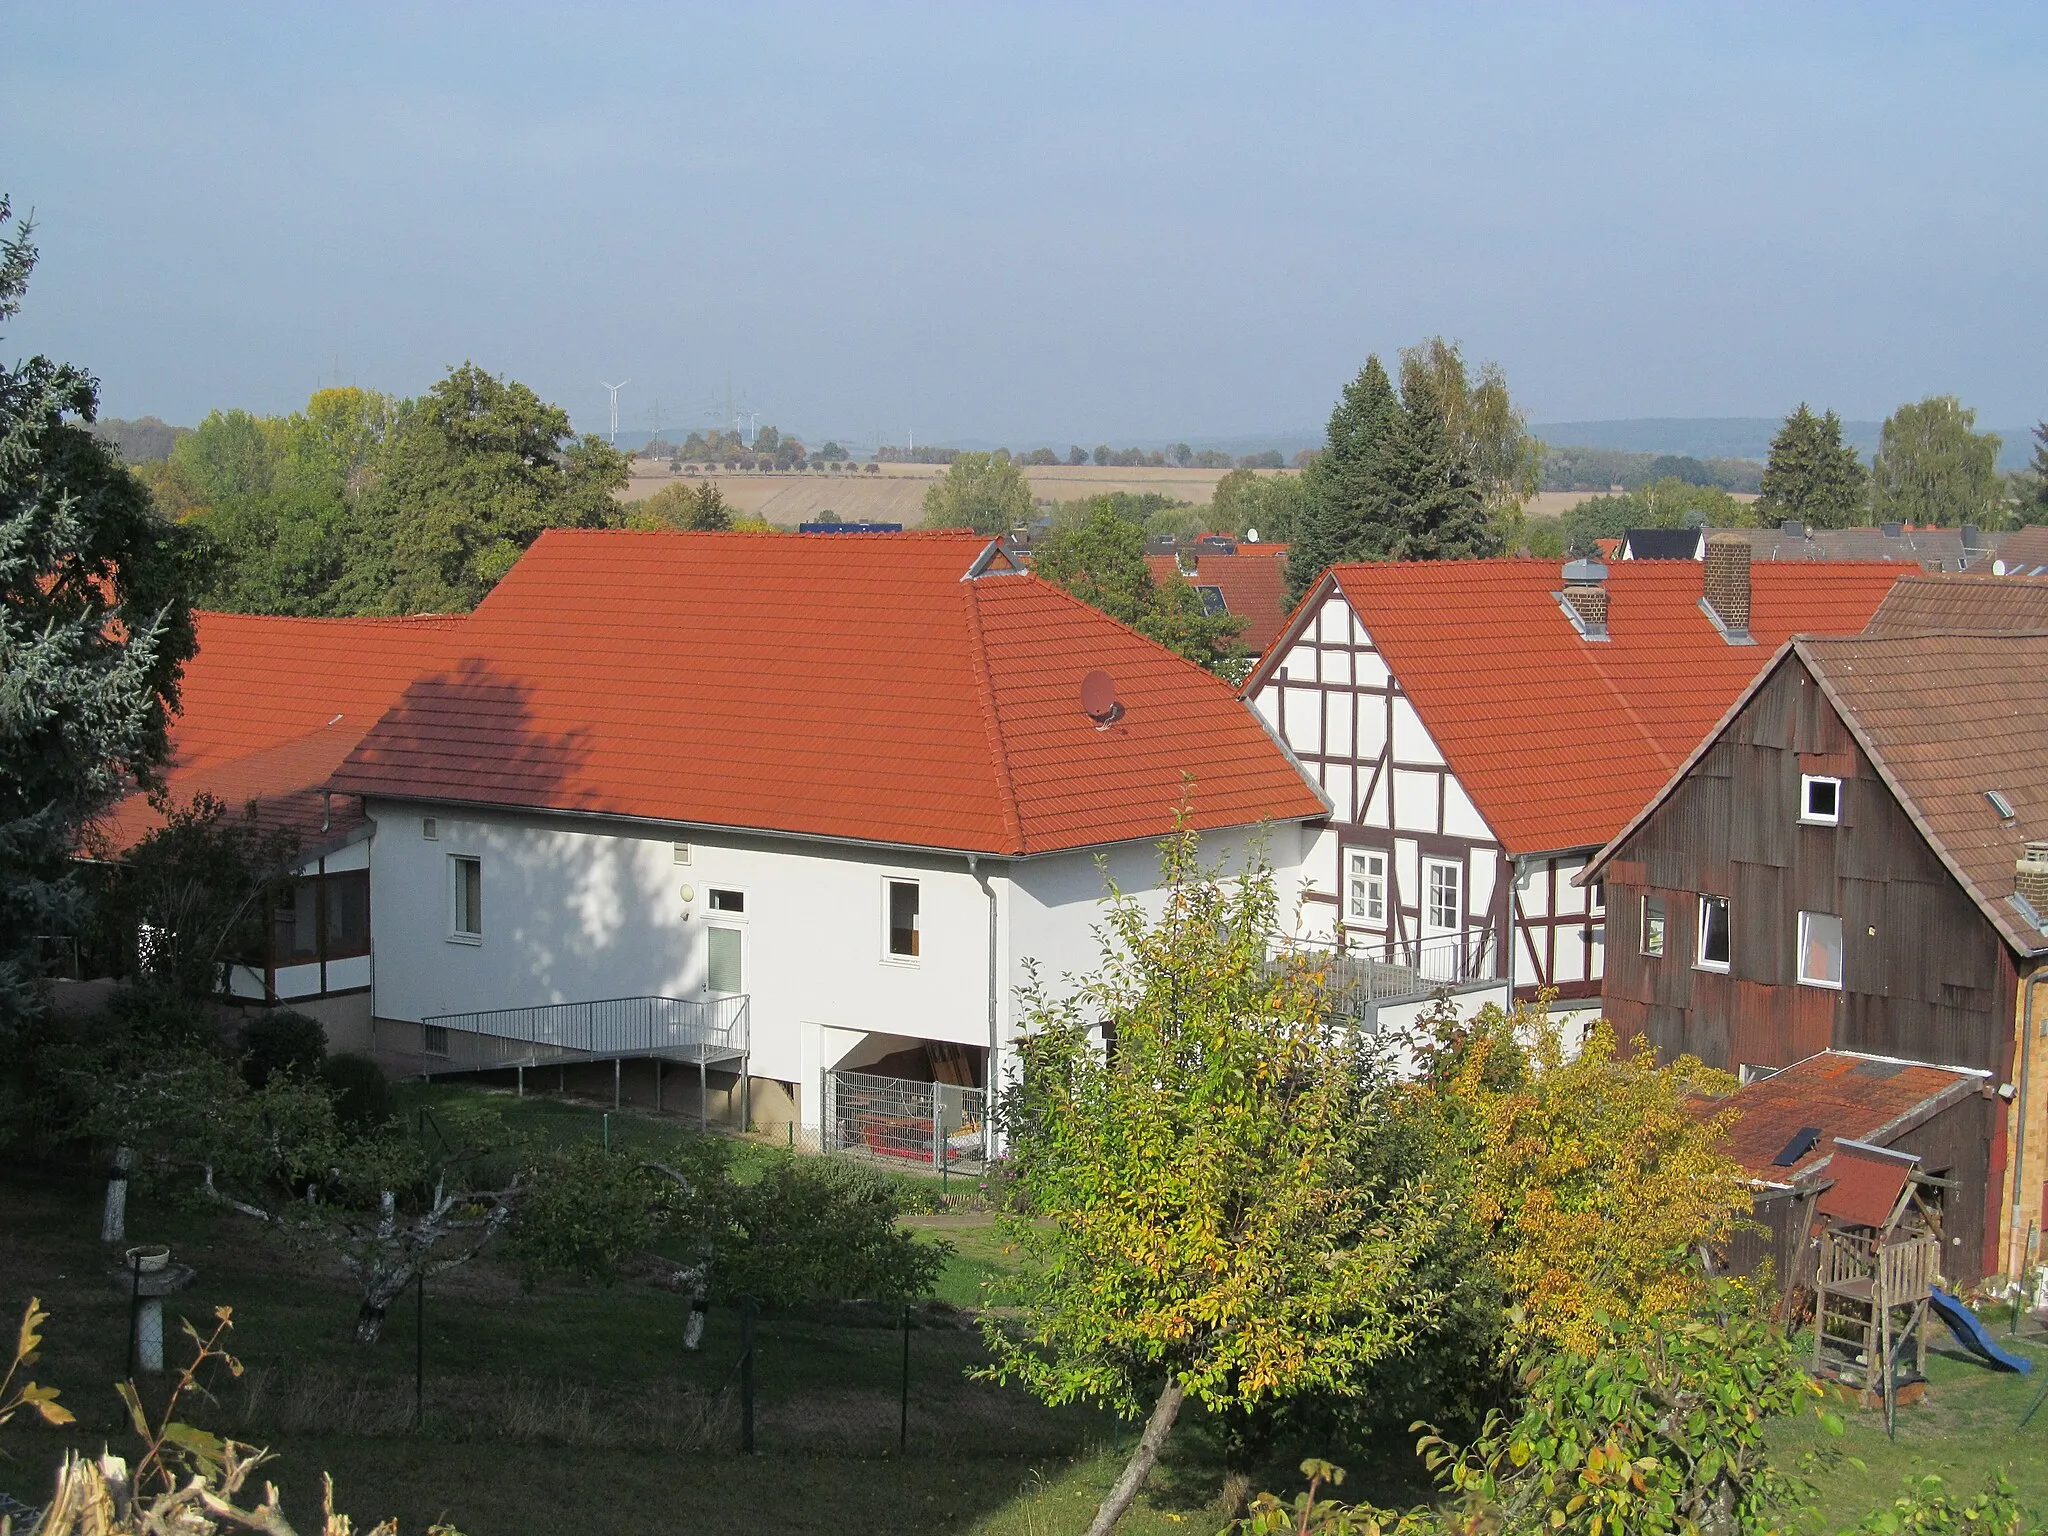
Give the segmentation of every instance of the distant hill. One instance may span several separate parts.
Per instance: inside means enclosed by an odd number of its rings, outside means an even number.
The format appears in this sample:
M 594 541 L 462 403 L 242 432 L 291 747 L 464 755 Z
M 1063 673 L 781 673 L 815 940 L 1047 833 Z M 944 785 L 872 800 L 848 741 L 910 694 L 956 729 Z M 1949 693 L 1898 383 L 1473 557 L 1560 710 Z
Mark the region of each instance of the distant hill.
M 134 419 L 102 418 L 90 428 L 94 436 L 113 445 L 120 453 L 124 461 L 131 464 L 168 459 L 177 439 L 193 429 L 171 425 L 152 415 Z
M 1767 459 L 1771 440 L 1782 424 L 1782 418 L 1653 418 L 1532 424 L 1531 430 L 1548 445 L 1598 448 L 1656 455 L 1681 455 L 1701 459 Z M 2001 435 L 2000 470 L 2023 468 L 2030 456 L 2030 430 L 1994 428 Z M 1844 421 L 1844 438 L 1868 461 L 1879 445 L 1881 421 Z

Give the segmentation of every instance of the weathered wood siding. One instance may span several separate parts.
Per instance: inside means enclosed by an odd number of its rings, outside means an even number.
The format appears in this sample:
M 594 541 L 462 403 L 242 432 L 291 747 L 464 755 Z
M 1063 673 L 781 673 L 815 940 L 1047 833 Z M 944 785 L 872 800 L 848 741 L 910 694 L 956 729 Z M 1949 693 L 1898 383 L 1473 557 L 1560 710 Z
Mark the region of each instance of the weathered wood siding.
M 1629 838 L 1609 865 L 1604 1010 L 1624 1036 L 1642 1032 L 1665 1057 L 1691 1052 L 1717 1068 L 1782 1067 L 1828 1047 L 1990 1070 L 1994 1083 L 2010 1080 L 2016 974 L 2007 948 L 1923 839 L 1796 656 L 1788 656 L 1661 807 Z M 1998 1240 L 1984 1209 L 2003 1175 L 2003 1135 L 1988 1110 L 1980 1117 L 1946 1114 L 1935 1123 L 1964 1141 L 1940 1149 L 1979 1207 L 1969 1216 L 1951 1206 L 1951 1229 L 1974 1254 L 1964 1271 L 1982 1273 L 1985 1244 Z M 1841 990 L 1799 983 L 1797 949 L 1801 911 L 1839 914 L 1845 931 Z M 1724 973 L 1696 965 L 1700 895 L 1730 899 L 1730 964 Z M 1839 826 L 1813 826 L 1799 820 L 1803 773 L 1842 779 Z M 1667 918 L 1665 953 L 1654 957 L 1641 953 L 1644 897 L 1662 898 Z M 1951 1129 L 1980 1118 L 1982 1132 Z

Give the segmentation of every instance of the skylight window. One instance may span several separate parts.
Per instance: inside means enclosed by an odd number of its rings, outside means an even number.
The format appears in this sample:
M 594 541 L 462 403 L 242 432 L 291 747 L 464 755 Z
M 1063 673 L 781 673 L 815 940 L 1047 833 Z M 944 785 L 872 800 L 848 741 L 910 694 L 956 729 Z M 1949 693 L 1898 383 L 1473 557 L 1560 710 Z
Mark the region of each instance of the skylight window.
M 1996 789 L 1984 791 L 1985 797 L 2001 820 L 2008 821 L 2016 820 L 2016 810 L 2006 796 Z

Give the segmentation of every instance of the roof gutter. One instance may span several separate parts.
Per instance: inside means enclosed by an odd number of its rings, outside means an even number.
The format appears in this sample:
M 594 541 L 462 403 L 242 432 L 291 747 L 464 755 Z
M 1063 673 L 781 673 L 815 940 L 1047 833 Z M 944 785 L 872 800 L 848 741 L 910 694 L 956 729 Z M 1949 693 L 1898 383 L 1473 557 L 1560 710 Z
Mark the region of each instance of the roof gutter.
M 612 823 L 671 831 L 708 832 L 858 849 L 906 853 L 932 858 L 973 856 L 1016 863 L 1091 850 L 1154 843 L 1171 832 L 1170 827 L 1132 837 L 1032 851 L 971 848 L 858 838 L 831 834 L 650 817 L 629 813 L 470 800 L 428 794 L 354 789 L 345 792 L 390 804 L 421 804 L 500 814 Z M 1214 833 L 1255 828 L 1271 824 L 1274 818 L 1264 817 L 1240 823 L 1224 824 L 1201 830 Z M 1283 821 L 1308 821 L 1316 818 L 1289 815 Z M 344 840 L 343 845 L 368 832 L 360 830 Z

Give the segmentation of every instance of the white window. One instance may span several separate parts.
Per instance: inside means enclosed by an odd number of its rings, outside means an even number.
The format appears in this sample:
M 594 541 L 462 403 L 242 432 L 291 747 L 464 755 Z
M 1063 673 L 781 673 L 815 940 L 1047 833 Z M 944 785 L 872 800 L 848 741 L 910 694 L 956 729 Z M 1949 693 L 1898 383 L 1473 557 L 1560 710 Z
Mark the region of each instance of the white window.
M 1456 932 L 1461 928 L 1462 908 L 1462 865 L 1432 860 L 1426 862 L 1425 913 L 1425 928 L 1439 932 Z
M 1729 899 L 1721 896 L 1702 895 L 1699 902 L 1696 963 L 1699 968 L 1718 971 L 1728 971 L 1730 963 L 1730 918 Z
M 1666 910 L 1663 898 L 1645 895 L 1642 900 L 1639 952 L 1646 956 L 1661 957 L 1666 953 Z
M 1603 913 L 1605 908 L 1605 880 L 1601 879 L 1593 882 L 1589 889 L 1589 911 L 1596 913 Z
M 915 960 L 920 954 L 920 887 L 916 881 L 887 880 L 886 885 L 886 953 L 890 958 L 898 960 Z
M 1801 984 L 1836 989 L 1843 987 L 1844 938 L 1842 920 L 1840 915 L 1802 911 L 1799 916 L 1799 980 Z
M 740 927 L 706 924 L 707 954 L 706 987 L 712 994 L 738 994 L 745 991 L 745 933 Z
M 1386 853 L 1377 851 L 1353 849 L 1348 851 L 1346 918 L 1348 922 L 1383 928 L 1386 920 Z
M 746 900 L 744 891 L 727 888 L 711 888 L 709 892 L 709 901 L 710 911 L 743 916 L 746 910 Z
M 478 857 L 454 855 L 449 858 L 451 903 L 450 939 L 462 942 L 479 942 L 483 934 L 482 915 L 481 862 Z
M 1832 826 L 1839 825 L 1842 781 L 1837 777 L 1813 775 L 1802 775 L 1802 781 L 1800 821 L 1807 824 Z

